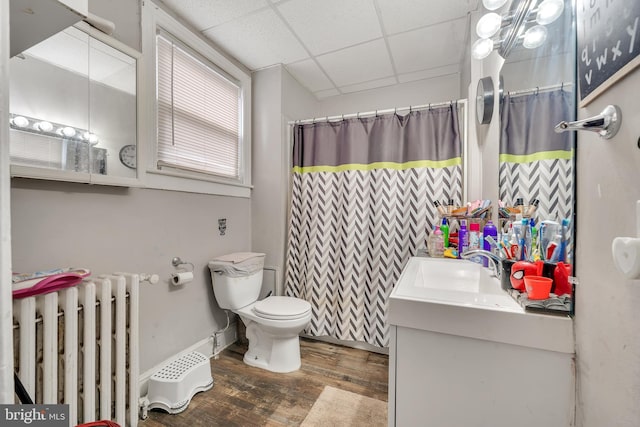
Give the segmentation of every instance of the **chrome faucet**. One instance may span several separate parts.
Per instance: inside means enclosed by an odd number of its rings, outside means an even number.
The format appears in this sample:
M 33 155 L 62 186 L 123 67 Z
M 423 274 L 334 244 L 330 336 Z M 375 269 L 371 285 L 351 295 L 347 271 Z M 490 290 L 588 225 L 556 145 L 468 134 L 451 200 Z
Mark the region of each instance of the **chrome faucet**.
M 472 258 L 475 256 L 483 256 L 491 261 L 492 261 L 493 272 L 496 278 L 500 280 L 502 272 L 502 259 L 498 256 L 491 252 L 483 249 L 473 249 L 463 253 L 461 256 L 462 259 L 467 259 Z

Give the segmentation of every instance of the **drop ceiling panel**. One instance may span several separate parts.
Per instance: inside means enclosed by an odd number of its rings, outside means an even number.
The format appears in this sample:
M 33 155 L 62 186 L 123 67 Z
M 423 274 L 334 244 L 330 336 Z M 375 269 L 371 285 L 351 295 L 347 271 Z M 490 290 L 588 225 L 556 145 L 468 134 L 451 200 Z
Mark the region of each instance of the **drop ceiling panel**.
M 378 79 L 367 82 L 354 84 L 354 85 L 343 86 L 339 88 L 341 92 L 345 93 L 349 93 L 367 90 L 377 88 L 383 87 L 390 86 L 397 83 L 396 77 L 386 77 L 388 78 Z
M 232 20 L 257 10 L 268 6 L 267 0 L 161 0 L 166 4 L 180 16 L 188 22 L 198 30 L 202 31 Z
M 312 92 L 333 88 L 334 86 L 332 82 L 326 76 L 316 62 L 312 59 L 309 59 L 286 65 L 287 70 L 296 78 L 296 80 Z
M 288 63 L 298 61 L 308 57 L 306 51 L 287 27 L 282 25 L 281 20 L 272 9 L 265 9 L 203 32 L 204 35 L 229 52 L 248 67 L 253 70 L 279 63 Z
M 390 59 L 383 38 L 366 43 L 317 57 L 317 60 L 332 80 L 338 86 L 344 86 L 373 80 L 392 76 L 394 74 Z
M 453 1 L 449 0 L 442 1 L 410 0 L 403 0 L 400 6 L 398 0 L 378 0 L 378 4 L 380 9 L 383 23 L 386 33 L 390 35 L 452 20 L 466 16 L 469 11 L 476 10 L 478 5 L 478 0 L 457 0 Z
M 400 83 L 404 83 L 414 81 L 426 79 L 458 73 L 459 71 L 459 65 L 457 64 L 450 65 L 424 70 L 403 74 L 399 74 L 398 77 Z
M 395 64 L 397 72 L 401 74 L 407 73 L 454 64 L 459 64 L 465 48 L 466 17 L 457 20 L 435 25 L 389 37 L 388 41 Z
M 372 0 L 351 0 L 347 1 L 339 0 L 296 0 L 277 4 L 277 9 L 313 55 L 317 55 L 378 38 L 382 36 L 376 12 Z

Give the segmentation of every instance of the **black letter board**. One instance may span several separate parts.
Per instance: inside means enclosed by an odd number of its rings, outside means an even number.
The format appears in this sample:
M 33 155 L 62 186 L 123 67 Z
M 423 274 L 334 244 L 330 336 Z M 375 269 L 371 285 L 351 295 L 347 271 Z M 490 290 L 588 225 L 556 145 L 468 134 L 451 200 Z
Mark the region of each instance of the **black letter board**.
M 577 33 L 578 77 L 580 96 L 580 107 L 584 107 L 617 80 L 629 72 L 640 63 L 640 0 L 578 0 L 577 5 Z

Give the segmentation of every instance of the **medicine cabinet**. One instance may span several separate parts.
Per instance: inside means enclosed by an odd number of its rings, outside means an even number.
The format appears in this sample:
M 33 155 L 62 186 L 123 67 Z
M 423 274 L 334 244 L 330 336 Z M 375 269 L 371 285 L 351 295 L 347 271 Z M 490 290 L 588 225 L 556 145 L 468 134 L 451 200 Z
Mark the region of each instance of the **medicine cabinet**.
M 132 186 L 139 185 L 136 158 L 138 142 L 137 76 L 139 53 L 83 23 L 79 23 L 56 34 L 11 58 L 10 63 L 10 155 L 12 176 L 113 185 Z

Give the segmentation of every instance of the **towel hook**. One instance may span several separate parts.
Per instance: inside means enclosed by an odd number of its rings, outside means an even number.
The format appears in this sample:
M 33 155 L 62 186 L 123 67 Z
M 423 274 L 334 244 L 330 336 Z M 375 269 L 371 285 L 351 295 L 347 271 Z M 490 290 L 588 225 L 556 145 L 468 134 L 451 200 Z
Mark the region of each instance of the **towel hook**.
M 616 105 L 608 105 L 599 115 L 585 119 L 571 122 L 563 121 L 556 125 L 554 129 L 555 133 L 561 133 L 566 131 L 581 130 L 587 130 L 597 132 L 603 139 L 610 139 L 614 137 L 620 129 L 622 118 L 622 114 L 620 108 Z

